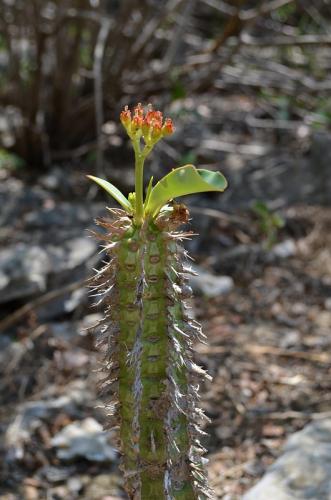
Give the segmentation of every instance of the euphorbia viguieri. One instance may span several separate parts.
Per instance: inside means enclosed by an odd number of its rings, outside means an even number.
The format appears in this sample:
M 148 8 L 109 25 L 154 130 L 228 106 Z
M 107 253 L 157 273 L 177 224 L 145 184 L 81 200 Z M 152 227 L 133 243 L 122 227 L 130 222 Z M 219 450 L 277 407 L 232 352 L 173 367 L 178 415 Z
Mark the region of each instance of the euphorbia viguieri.
M 94 288 L 104 304 L 104 317 L 100 323 L 100 344 L 105 346 L 105 363 L 106 377 L 102 382 L 102 391 L 109 399 L 110 427 L 118 429 L 118 447 L 122 456 L 121 463 L 127 493 L 130 499 L 155 500 L 170 499 L 191 500 L 213 498 L 206 478 L 204 452 L 199 440 L 205 433 L 198 427 L 205 415 L 197 405 L 199 380 L 207 376 L 205 371 L 194 362 L 192 347 L 196 340 L 204 341 L 200 325 L 190 316 L 186 300 L 191 294 L 187 276 L 193 272 L 187 264 L 187 255 L 180 243 L 192 233 L 178 231 L 179 226 L 188 221 L 189 212 L 184 205 L 173 202 L 176 197 L 193 193 L 224 190 L 228 184 L 222 174 L 187 165 L 174 169 L 154 185 L 151 177 L 144 197 L 143 174 L 144 162 L 158 141 L 174 132 L 172 121 L 168 118 L 163 121 L 162 113 L 148 106 L 147 111 L 138 103 L 132 114 L 126 106 L 119 117 L 131 140 L 135 156 L 135 191 L 126 198 L 116 187 L 104 179 L 88 176 L 121 204 L 122 209 L 109 209 L 110 218 L 96 220 L 106 231 L 100 237 L 106 242 L 104 247 L 109 257 L 104 267 L 96 273 Z

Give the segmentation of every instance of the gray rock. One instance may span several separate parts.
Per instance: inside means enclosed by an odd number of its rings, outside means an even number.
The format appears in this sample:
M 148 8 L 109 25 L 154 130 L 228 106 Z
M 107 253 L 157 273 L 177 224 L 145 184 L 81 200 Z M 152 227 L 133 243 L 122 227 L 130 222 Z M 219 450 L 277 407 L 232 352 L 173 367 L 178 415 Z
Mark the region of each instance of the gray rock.
M 70 202 L 62 202 L 48 208 L 43 207 L 36 210 L 30 211 L 24 215 L 23 219 L 25 228 L 31 231 L 43 230 L 52 235 L 52 239 L 56 239 L 58 232 L 65 229 L 80 235 L 82 230 L 93 222 L 93 218 L 102 212 L 104 212 L 104 206 L 97 203 L 89 206 L 85 203 Z
M 0 204 L 1 208 L 0 221 L 0 226 L 8 226 L 13 227 L 17 221 L 21 222 L 25 214 L 31 210 L 40 210 L 40 209 L 45 201 L 49 196 L 47 192 L 37 186 L 31 188 L 22 181 L 15 178 L 11 177 L 5 181 L 0 183 Z
M 92 256 L 96 252 L 97 244 L 92 238 L 84 237 L 77 237 L 63 242 L 61 246 L 53 245 L 48 245 L 46 249 L 50 259 L 51 265 L 51 272 L 56 275 L 58 273 L 70 271 L 84 264 L 88 258 Z
M 89 332 L 94 331 L 96 326 L 102 317 L 102 313 L 93 313 L 83 317 L 82 319 L 76 322 L 71 320 L 70 321 L 52 322 L 48 324 L 49 328 L 51 337 L 61 341 L 61 343 L 65 342 L 73 346 L 75 342 L 79 337 L 83 337 L 89 334 Z M 4 336 L 0 336 L 0 361 L 1 359 L 1 349 L 2 343 Z M 8 343 L 8 340 L 4 343 L 5 347 Z M 10 344 L 10 337 L 6 337 L 8 338 Z
M 113 461 L 116 457 L 116 451 L 108 443 L 110 434 L 103 431 L 102 425 L 90 417 L 81 421 L 77 421 L 70 424 L 65 427 L 57 434 L 52 439 L 51 444 L 57 448 L 57 456 L 61 459 L 69 460 L 78 457 L 83 457 L 90 461 L 103 462 Z
M 243 500 L 330 500 L 331 496 L 331 419 L 326 419 L 308 424 L 303 430 L 292 435 L 285 445 L 283 453 L 270 468 L 265 475 L 249 492 L 244 495 Z
M 47 466 L 42 467 L 38 472 L 41 477 L 46 478 L 49 482 L 54 483 L 65 481 L 67 479 L 73 474 L 74 470 L 72 467 L 59 467 L 47 465 Z
M 330 204 L 331 182 L 330 168 L 331 156 L 331 136 L 329 132 L 325 131 L 315 131 L 312 137 L 311 151 L 310 152 L 311 167 L 313 175 L 314 184 L 317 200 L 319 203 L 328 205 Z
M 46 290 L 46 279 L 47 275 L 50 270 L 50 260 L 46 251 L 38 246 L 28 246 L 24 244 L 10 247 L 0 252 L 0 303 L 4 303 L 40 292 Z
M 51 168 L 48 172 L 39 179 L 40 185 L 50 192 L 52 191 L 61 193 L 62 195 L 69 196 L 72 194 L 72 186 L 74 182 L 74 178 L 68 175 L 67 169 L 63 166 L 55 166 Z
M 294 241 L 290 239 L 288 239 L 281 242 L 279 243 L 274 246 L 271 251 L 272 255 L 278 258 L 287 258 L 291 257 L 295 255 L 297 250 L 296 245 Z
M 63 242 L 61 246 L 49 244 L 42 247 L 35 245 L 31 246 L 22 243 L 18 245 L 8 247 L 0 252 L 0 303 L 4 303 L 19 299 L 26 298 L 45 291 L 51 279 L 51 286 L 55 287 L 82 277 L 81 273 L 73 277 L 71 271 L 82 269 L 86 262 L 97 250 L 97 244 L 93 239 L 86 237 L 77 237 Z M 67 302 L 64 306 L 65 312 L 71 312 L 82 299 L 82 293 L 78 291 L 73 295 L 66 298 Z
M 31 442 L 33 431 L 41 425 L 41 421 L 52 418 L 58 411 L 62 411 L 76 417 L 80 414 L 78 409 L 82 404 L 86 405 L 88 401 L 92 399 L 92 396 L 86 385 L 86 382 L 82 380 L 77 380 L 66 386 L 66 394 L 58 397 L 45 400 L 27 402 L 20 407 L 18 413 L 13 421 L 9 425 L 5 434 L 4 445 L 7 452 L 5 457 L 9 462 L 22 459 L 24 455 L 25 443 Z M 49 394 L 45 394 L 45 398 L 49 397 Z M 51 392 L 51 386 L 48 391 Z
M 228 293 L 233 289 L 234 285 L 233 279 L 228 276 L 220 276 L 214 275 L 201 268 L 197 266 L 193 266 L 193 270 L 197 275 L 190 276 L 190 284 L 195 294 L 201 294 L 206 296 L 210 298 L 215 297 Z

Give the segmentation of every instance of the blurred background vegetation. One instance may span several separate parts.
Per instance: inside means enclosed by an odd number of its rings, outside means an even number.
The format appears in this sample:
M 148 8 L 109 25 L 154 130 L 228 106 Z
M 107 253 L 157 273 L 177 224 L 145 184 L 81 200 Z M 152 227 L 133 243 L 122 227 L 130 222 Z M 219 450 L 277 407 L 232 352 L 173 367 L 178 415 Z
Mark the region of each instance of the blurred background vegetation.
M 152 100 L 165 107 L 171 102 L 209 92 L 225 96 L 235 88 L 245 95 L 255 94 L 259 101 L 272 109 L 274 122 L 282 129 L 286 121 L 298 120 L 310 127 L 328 128 L 331 122 L 330 81 L 326 78 L 330 68 L 327 48 L 331 45 L 330 23 L 331 11 L 329 3 L 323 0 L 312 2 L 305 0 L 290 1 L 282 0 L 260 1 L 177 0 L 165 1 L 141 0 L 79 0 L 48 1 L 42 0 L 1 0 L 0 37 L 0 103 L 1 107 L 0 148 L 14 154 L 11 162 L 2 155 L 1 165 L 25 166 L 40 172 L 53 163 L 79 156 L 101 161 L 102 151 L 108 148 L 107 134 L 115 131 L 107 122 L 115 120 L 123 103 Z M 270 126 L 268 110 L 256 127 Z

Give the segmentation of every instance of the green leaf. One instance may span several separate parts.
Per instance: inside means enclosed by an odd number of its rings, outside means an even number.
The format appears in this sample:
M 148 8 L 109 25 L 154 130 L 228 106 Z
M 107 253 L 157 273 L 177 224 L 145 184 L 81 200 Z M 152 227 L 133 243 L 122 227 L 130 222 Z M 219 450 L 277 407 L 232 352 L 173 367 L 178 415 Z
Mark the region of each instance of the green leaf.
M 25 161 L 19 156 L 4 149 L 0 148 L 0 169 L 4 169 L 14 171 L 19 169 L 25 166 Z
M 127 198 L 123 195 L 121 191 L 112 184 L 109 182 L 100 178 L 90 175 L 86 176 L 95 182 L 101 187 L 117 201 L 127 212 L 131 214 L 133 212 L 133 208 L 131 204 Z
M 185 195 L 203 192 L 214 191 L 224 191 L 227 186 L 227 182 L 224 176 L 219 172 L 215 172 L 203 169 L 197 169 L 192 165 L 186 165 L 173 170 L 157 183 L 151 192 L 145 209 L 145 213 L 155 216 L 164 205 L 174 198 Z
M 263 218 L 268 217 L 271 215 L 271 212 L 266 203 L 260 200 L 257 200 L 252 206 L 252 211 L 257 215 Z
M 153 180 L 153 176 L 152 176 L 149 181 L 146 193 L 145 204 L 146 205 L 148 201 L 152 190 Z
M 273 218 L 272 218 L 274 226 L 278 228 L 283 228 L 285 225 L 285 221 L 283 217 L 279 214 L 275 213 L 274 215 L 273 213 Z

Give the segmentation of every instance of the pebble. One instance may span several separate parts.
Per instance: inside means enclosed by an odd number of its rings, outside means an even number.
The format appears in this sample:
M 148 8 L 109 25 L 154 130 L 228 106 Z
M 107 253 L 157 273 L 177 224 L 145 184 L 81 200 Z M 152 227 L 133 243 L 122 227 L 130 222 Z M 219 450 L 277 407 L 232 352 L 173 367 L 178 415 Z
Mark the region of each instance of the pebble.
M 57 448 L 57 455 L 59 459 L 70 460 L 74 458 L 81 457 L 91 461 L 102 462 L 114 461 L 116 458 L 116 450 L 108 444 L 110 434 L 103 431 L 102 425 L 93 418 L 89 417 L 83 420 L 74 422 L 66 426 L 58 433 L 53 437 L 51 443 L 53 447 Z
M 234 287 L 233 279 L 229 276 L 214 275 L 203 269 L 195 265 L 193 270 L 199 275 L 195 276 L 190 276 L 190 285 L 192 288 L 194 293 L 198 295 L 201 294 L 208 298 L 212 298 L 229 293 Z

